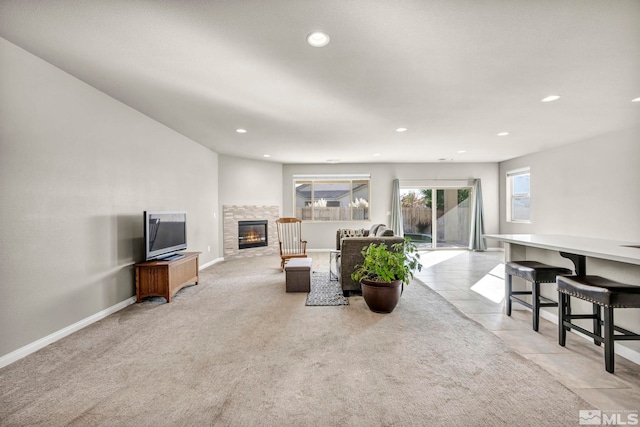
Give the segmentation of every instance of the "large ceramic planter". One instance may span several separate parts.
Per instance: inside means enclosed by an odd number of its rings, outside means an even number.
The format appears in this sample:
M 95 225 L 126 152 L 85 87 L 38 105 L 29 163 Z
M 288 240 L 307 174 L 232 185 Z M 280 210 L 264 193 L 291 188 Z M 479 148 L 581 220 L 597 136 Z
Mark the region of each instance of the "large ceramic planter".
M 369 308 L 373 311 L 379 313 L 391 313 L 395 308 L 399 301 L 401 294 L 401 281 L 399 280 L 390 283 L 384 282 L 376 282 L 363 279 L 361 282 L 362 292 L 363 297 Z

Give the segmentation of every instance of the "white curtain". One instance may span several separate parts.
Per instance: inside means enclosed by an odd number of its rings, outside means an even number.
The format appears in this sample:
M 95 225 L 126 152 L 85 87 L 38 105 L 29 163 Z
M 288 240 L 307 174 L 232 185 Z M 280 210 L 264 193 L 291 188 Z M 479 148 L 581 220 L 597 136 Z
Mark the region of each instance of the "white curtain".
M 483 210 L 483 202 L 481 184 L 481 179 L 474 179 L 473 190 L 473 203 L 469 249 L 476 251 L 482 251 L 486 250 L 486 245 L 483 238 L 484 231 Z
M 400 194 L 400 186 L 399 179 L 394 179 L 392 185 L 392 194 L 391 217 L 391 227 L 394 232 L 394 235 L 404 237 L 402 210 Z

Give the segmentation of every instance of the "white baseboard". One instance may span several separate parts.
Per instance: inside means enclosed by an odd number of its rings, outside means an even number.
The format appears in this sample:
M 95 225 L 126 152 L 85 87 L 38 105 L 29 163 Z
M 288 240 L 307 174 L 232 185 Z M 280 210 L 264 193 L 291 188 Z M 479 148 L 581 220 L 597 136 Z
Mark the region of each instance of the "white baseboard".
M 136 302 L 136 297 L 133 296 L 125 300 L 64 328 L 36 341 L 14 351 L 4 356 L 0 357 L 0 368 L 4 367 L 41 349 L 48 345 L 57 341 L 94 323 L 132 304 Z
M 222 258 L 217 258 L 204 264 L 199 265 L 199 271 L 211 266 L 219 262 L 225 261 L 224 260 L 223 256 Z
M 64 328 L 1 357 L 0 358 L 0 368 L 4 367 L 41 349 L 47 346 L 104 318 L 136 302 L 136 297 L 133 296 L 125 300 L 108 308 Z M 199 271 L 224 260 L 224 258 L 218 258 L 199 266 Z
M 640 352 L 625 346 L 619 342 L 614 342 L 615 353 L 635 363 L 640 365 Z M 554 314 L 545 310 L 540 310 L 540 317 L 545 319 L 557 325 L 559 318 L 557 314 Z M 569 331 L 586 340 L 593 341 L 593 339 L 575 330 L 572 329 Z

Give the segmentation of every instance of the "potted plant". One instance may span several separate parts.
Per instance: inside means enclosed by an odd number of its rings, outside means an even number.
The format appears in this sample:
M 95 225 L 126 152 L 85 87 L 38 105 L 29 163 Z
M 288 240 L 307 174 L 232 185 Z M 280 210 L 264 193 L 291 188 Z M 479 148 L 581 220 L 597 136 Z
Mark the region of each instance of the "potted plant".
M 384 243 L 372 243 L 362 248 L 363 263 L 357 265 L 351 277 L 355 282 L 360 282 L 364 299 L 371 310 L 375 312 L 388 313 L 393 311 L 399 300 L 403 290 L 404 284 L 409 284 L 416 271 L 421 271 L 422 267 L 419 261 L 420 257 L 416 246 L 406 237 L 404 242 L 392 244 L 390 248 Z

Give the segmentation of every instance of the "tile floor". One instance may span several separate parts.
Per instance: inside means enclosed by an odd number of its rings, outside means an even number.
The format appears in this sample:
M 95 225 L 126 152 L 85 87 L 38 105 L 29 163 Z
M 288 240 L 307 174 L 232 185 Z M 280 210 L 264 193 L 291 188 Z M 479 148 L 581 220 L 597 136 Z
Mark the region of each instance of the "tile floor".
M 514 303 L 512 317 L 504 315 L 504 268 L 503 264 L 504 253 L 497 251 L 475 252 L 452 250 L 422 252 L 421 261 L 425 268 L 415 276 L 422 282 L 434 290 L 465 314 L 505 341 L 513 350 L 536 363 L 554 376 L 557 380 L 593 405 L 593 409 L 616 412 L 632 411 L 637 414 L 640 410 L 640 365 L 625 359 L 616 353 L 615 360 L 615 374 L 605 372 L 602 349 L 586 339 L 571 333 L 567 337 L 567 344 L 564 348 L 557 344 L 557 325 L 541 317 L 539 332 L 533 332 L 531 324 L 531 312 Z M 315 253 L 314 258 L 314 268 L 328 269 L 329 253 Z
M 615 361 L 615 374 L 605 372 L 602 349 L 586 339 L 571 333 L 567 337 L 567 344 L 564 348 L 557 344 L 557 324 L 541 318 L 540 332 L 533 332 L 531 324 L 531 312 L 521 306 L 514 304 L 511 317 L 504 315 L 504 273 L 503 252 L 433 251 L 424 253 L 422 257 L 427 267 L 417 275 L 418 279 L 437 292 L 464 313 L 504 340 L 513 350 L 536 363 L 549 372 L 560 382 L 594 406 L 586 409 L 599 409 L 609 411 L 629 411 L 640 412 L 640 366 L 616 354 Z

